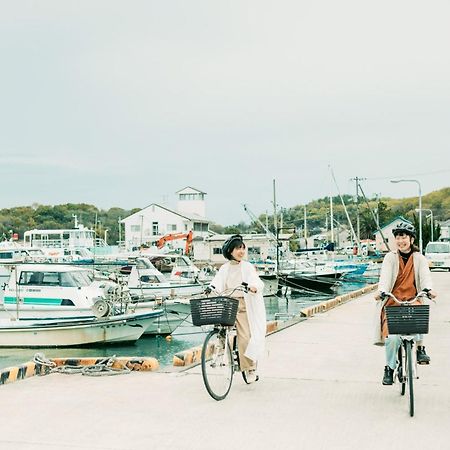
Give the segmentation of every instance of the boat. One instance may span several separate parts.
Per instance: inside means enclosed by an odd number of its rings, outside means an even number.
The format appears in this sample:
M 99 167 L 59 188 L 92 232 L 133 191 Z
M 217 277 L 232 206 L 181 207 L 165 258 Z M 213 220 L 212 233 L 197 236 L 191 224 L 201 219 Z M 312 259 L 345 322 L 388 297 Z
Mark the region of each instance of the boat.
M 294 272 L 287 274 L 279 275 L 279 282 L 280 286 L 289 287 L 294 294 L 297 292 L 303 293 L 323 293 L 332 294 L 335 288 L 339 283 L 338 279 L 319 276 L 317 275 L 312 275 L 298 274 Z
M 152 263 L 149 258 L 143 257 L 138 257 L 135 261 L 123 266 L 119 270 L 120 274 L 127 275 L 127 284 L 131 294 L 138 297 L 145 298 L 165 298 L 186 297 L 201 294 L 207 285 L 206 280 L 205 282 L 184 280 L 174 281 L 168 280 L 165 275 L 158 270 Z
M 40 320 L 12 319 L 0 319 L 0 347 L 62 347 L 104 344 L 135 341 L 141 337 L 149 326 L 159 317 L 163 314 L 162 309 L 144 313 L 122 314 L 105 317 L 91 317 L 72 319 L 57 319 L 53 320 L 45 319 Z
M 263 292 L 263 296 L 273 296 L 279 294 L 279 287 L 278 276 L 276 268 L 276 262 L 269 258 L 265 260 L 257 259 L 251 259 L 250 262 L 255 268 L 258 275 L 263 282 L 264 286 Z
M 70 320 L 93 319 L 97 316 L 102 317 L 113 315 L 135 313 L 145 313 L 160 309 L 161 315 L 155 315 L 153 320 L 144 331 L 147 334 L 171 334 L 189 313 L 189 305 L 185 305 L 182 300 L 174 301 L 169 306 L 163 298 L 157 301 L 153 298 L 141 299 L 131 297 L 128 287 L 113 280 L 107 279 L 96 279 L 94 270 L 83 267 L 47 263 L 45 264 L 21 264 L 14 266 L 8 282 L 1 294 L 0 303 L 0 318 L 7 319 L 14 317 L 18 320 Z
M 292 292 L 321 293 L 325 293 L 330 294 L 334 292 L 334 288 L 339 284 L 339 280 L 342 276 L 343 272 L 337 271 L 331 267 L 327 267 L 323 264 L 317 264 L 313 261 L 297 259 L 292 259 L 288 261 L 284 261 L 278 274 L 280 286 L 290 287 Z

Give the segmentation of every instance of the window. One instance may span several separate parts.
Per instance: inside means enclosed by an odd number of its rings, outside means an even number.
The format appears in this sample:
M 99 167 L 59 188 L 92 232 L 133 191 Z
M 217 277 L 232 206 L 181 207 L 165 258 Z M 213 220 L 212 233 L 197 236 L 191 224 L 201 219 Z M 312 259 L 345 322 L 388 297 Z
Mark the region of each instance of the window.
M 181 194 L 179 195 L 179 199 L 184 201 L 199 200 L 204 200 L 204 194 L 202 193 L 192 193 L 190 194 Z
M 143 275 L 140 277 L 140 281 L 143 283 L 160 283 L 160 281 L 156 275 Z
M 20 273 L 19 285 L 47 286 L 80 287 L 81 287 L 90 285 L 93 281 L 93 276 L 90 272 L 84 271 L 62 272 L 24 272 L 26 271 Z
M 261 253 L 261 248 L 259 247 L 248 247 L 248 255 L 260 255 Z
M 209 228 L 208 225 L 208 223 L 196 222 L 194 222 L 194 231 L 205 231 L 207 232 Z
M 140 225 L 131 225 L 131 232 L 140 232 L 140 227 L 141 229 Z
M 213 254 L 216 255 L 218 254 L 222 254 L 222 248 L 220 247 L 217 247 L 213 248 Z
M 177 230 L 177 225 L 175 224 L 168 224 L 167 227 L 167 232 L 173 232 Z
M 157 235 L 159 234 L 158 227 L 158 222 L 152 222 L 152 233 L 153 235 Z

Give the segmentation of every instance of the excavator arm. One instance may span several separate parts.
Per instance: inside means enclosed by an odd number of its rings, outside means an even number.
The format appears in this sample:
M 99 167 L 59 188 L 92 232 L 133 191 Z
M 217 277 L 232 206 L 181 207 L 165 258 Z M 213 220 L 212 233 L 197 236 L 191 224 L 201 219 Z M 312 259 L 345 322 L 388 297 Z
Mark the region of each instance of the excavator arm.
M 165 243 L 174 240 L 182 239 L 186 238 L 185 254 L 188 255 L 190 254 L 193 237 L 193 233 L 192 230 L 187 233 L 178 233 L 168 234 L 163 236 L 157 241 L 156 246 L 160 249 L 164 247 Z

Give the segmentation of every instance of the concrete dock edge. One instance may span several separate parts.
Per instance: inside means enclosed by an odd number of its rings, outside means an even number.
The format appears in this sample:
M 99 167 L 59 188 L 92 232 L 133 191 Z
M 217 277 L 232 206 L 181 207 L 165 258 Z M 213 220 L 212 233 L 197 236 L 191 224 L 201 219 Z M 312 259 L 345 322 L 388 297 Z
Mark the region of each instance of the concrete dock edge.
M 37 375 L 42 376 L 50 373 L 52 368 L 47 365 L 30 361 L 20 365 L 6 368 L 0 370 L 0 385 L 14 382 Z M 121 369 L 125 367 L 132 371 L 155 371 L 159 369 L 159 362 L 156 358 L 150 357 L 115 357 L 111 367 L 115 369 Z M 67 366 L 89 366 L 98 364 L 106 358 L 104 357 L 92 357 L 90 358 L 55 358 L 50 360 L 56 367 Z

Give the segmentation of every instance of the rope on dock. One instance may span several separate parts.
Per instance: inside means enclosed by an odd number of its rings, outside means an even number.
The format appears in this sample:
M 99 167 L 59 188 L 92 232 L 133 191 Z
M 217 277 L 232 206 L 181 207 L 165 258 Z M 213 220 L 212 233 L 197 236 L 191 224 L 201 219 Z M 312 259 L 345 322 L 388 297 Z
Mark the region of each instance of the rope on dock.
M 44 353 L 36 353 L 33 358 L 33 362 L 50 368 L 49 373 L 58 373 L 71 374 L 80 373 L 83 375 L 92 376 L 115 375 L 131 373 L 131 370 L 126 365 L 122 363 L 120 368 L 112 367 L 117 360 L 115 354 L 111 357 L 107 357 L 88 365 L 70 364 L 58 365 L 53 361 L 45 357 Z
M 112 357 L 107 357 L 95 364 L 82 366 L 72 365 L 57 366 L 50 371 L 55 372 L 67 374 L 81 373 L 81 375 L 92 376 L 108 376 L 115 375 L 128 374 L 132 372 L 126 365 L 122 364 L 120 368 L 114 368 L 113 365 L 116 360 L 115 355 Z

